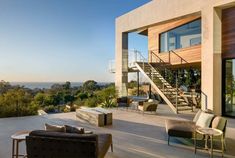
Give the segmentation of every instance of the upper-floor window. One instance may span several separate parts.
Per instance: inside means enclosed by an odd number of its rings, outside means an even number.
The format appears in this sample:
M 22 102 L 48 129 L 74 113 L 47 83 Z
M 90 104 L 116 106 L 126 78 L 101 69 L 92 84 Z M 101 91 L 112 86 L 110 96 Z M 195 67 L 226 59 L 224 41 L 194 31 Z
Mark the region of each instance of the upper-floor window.
M 168 31 L 160 34 L 160 52 L 167 52 L 171 50 L 179 49 L 201 44 L 201 19 L 196 19 L 198 20 L 193 21 L 175 28 Z

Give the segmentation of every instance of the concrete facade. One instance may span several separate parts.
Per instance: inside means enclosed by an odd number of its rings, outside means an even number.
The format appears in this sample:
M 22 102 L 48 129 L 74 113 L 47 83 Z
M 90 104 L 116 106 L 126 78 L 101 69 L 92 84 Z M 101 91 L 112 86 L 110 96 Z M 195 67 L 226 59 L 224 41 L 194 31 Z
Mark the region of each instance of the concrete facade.
M 127 85 L 128 77 L 127 73 L 128 67 L 128 38 L 127 33 L 151 26 L 157 24 L 163 23 L 175 19 L 177 19 L 192 15 L 200 15 L 202 22 L 202 33 L 201 56 L 201 77 L 202 102 L 202 109 L 207 108 L 213 110 L 216 114 L 221 115 L 222 113 L 222 98 L 222 76 L 222 61 L 221 56 L 222 52 L 221 47 L 221 13 L 222 9 L 230 7 L 235 6 L 235 0 L 166 0 L 154 0 L 116 19 L 116 65 L 115 84 L 120 96 L 125 96 L 127 93 Z

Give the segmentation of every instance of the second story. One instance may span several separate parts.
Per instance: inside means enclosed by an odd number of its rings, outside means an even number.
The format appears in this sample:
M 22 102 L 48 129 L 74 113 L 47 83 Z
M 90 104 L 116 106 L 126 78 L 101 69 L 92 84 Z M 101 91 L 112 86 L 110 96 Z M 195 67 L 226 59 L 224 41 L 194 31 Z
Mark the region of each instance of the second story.
M 185 17 L 179 19 L 175 19 L 158 24 L 151 26 L 147 28 L 148 43 L 149 55 L 148 53 L 149 62 L 163 62 L 168 63 L 172 65 L 191 64 L 189 65 L 196 64 L 200 64 L 201 60 L 201 19 L 200 15 L 193 15 Z

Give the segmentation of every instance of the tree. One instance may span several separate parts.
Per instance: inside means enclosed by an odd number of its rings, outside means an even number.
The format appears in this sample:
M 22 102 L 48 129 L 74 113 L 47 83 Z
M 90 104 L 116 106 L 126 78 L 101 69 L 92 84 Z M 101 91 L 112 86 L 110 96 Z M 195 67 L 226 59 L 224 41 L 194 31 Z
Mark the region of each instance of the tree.
M 16 89 L 11 89 L 7 91 L 7 92 L 0 96 L 0 117 L 5 117 L 20 116 L 33 115 L 37 113 L 37 111 L 38 107 L 34 104 L 32 104 L 33 96 L 27 92 L 22 88 L 14 88 Z
M 38 106 L 43 107 L 45 103 L 45 94 L 40 92 L 41 93 L 37 93 L 34 97 L 34 98 L 33 102 Z
M 1 82 L 0 80 L 0 94 L 2 94 L 6 92 L 10 89 L 12 88 L 12 87 L 9 82 L 6 82 L 2 80 Z
M 69 81 L 65 81 L 67 82 L 61 86 L 63 86 L 63 89 L 67 90 L 71 89 L 71 83 Z
M 98 87 L 100 86 L 98 86 L 96 81 L 92 80 L 89 80 L 85 82 L 84 83 L 82 87 L 83 91 L 86 92 L 92 93 L 94 91 L 100 88 Z

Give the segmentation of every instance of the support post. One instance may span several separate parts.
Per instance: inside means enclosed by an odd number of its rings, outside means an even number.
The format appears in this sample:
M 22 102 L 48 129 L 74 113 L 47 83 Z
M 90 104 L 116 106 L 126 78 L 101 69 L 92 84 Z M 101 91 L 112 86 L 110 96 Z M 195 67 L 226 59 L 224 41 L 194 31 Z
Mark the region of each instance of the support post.
M 149 86 L 149 100 L 151 97 L 151 83 Z
M 139 89 L 140 85 L 139 80 L 139 70 L 137 73 L 137 96 L 139 96 Z

